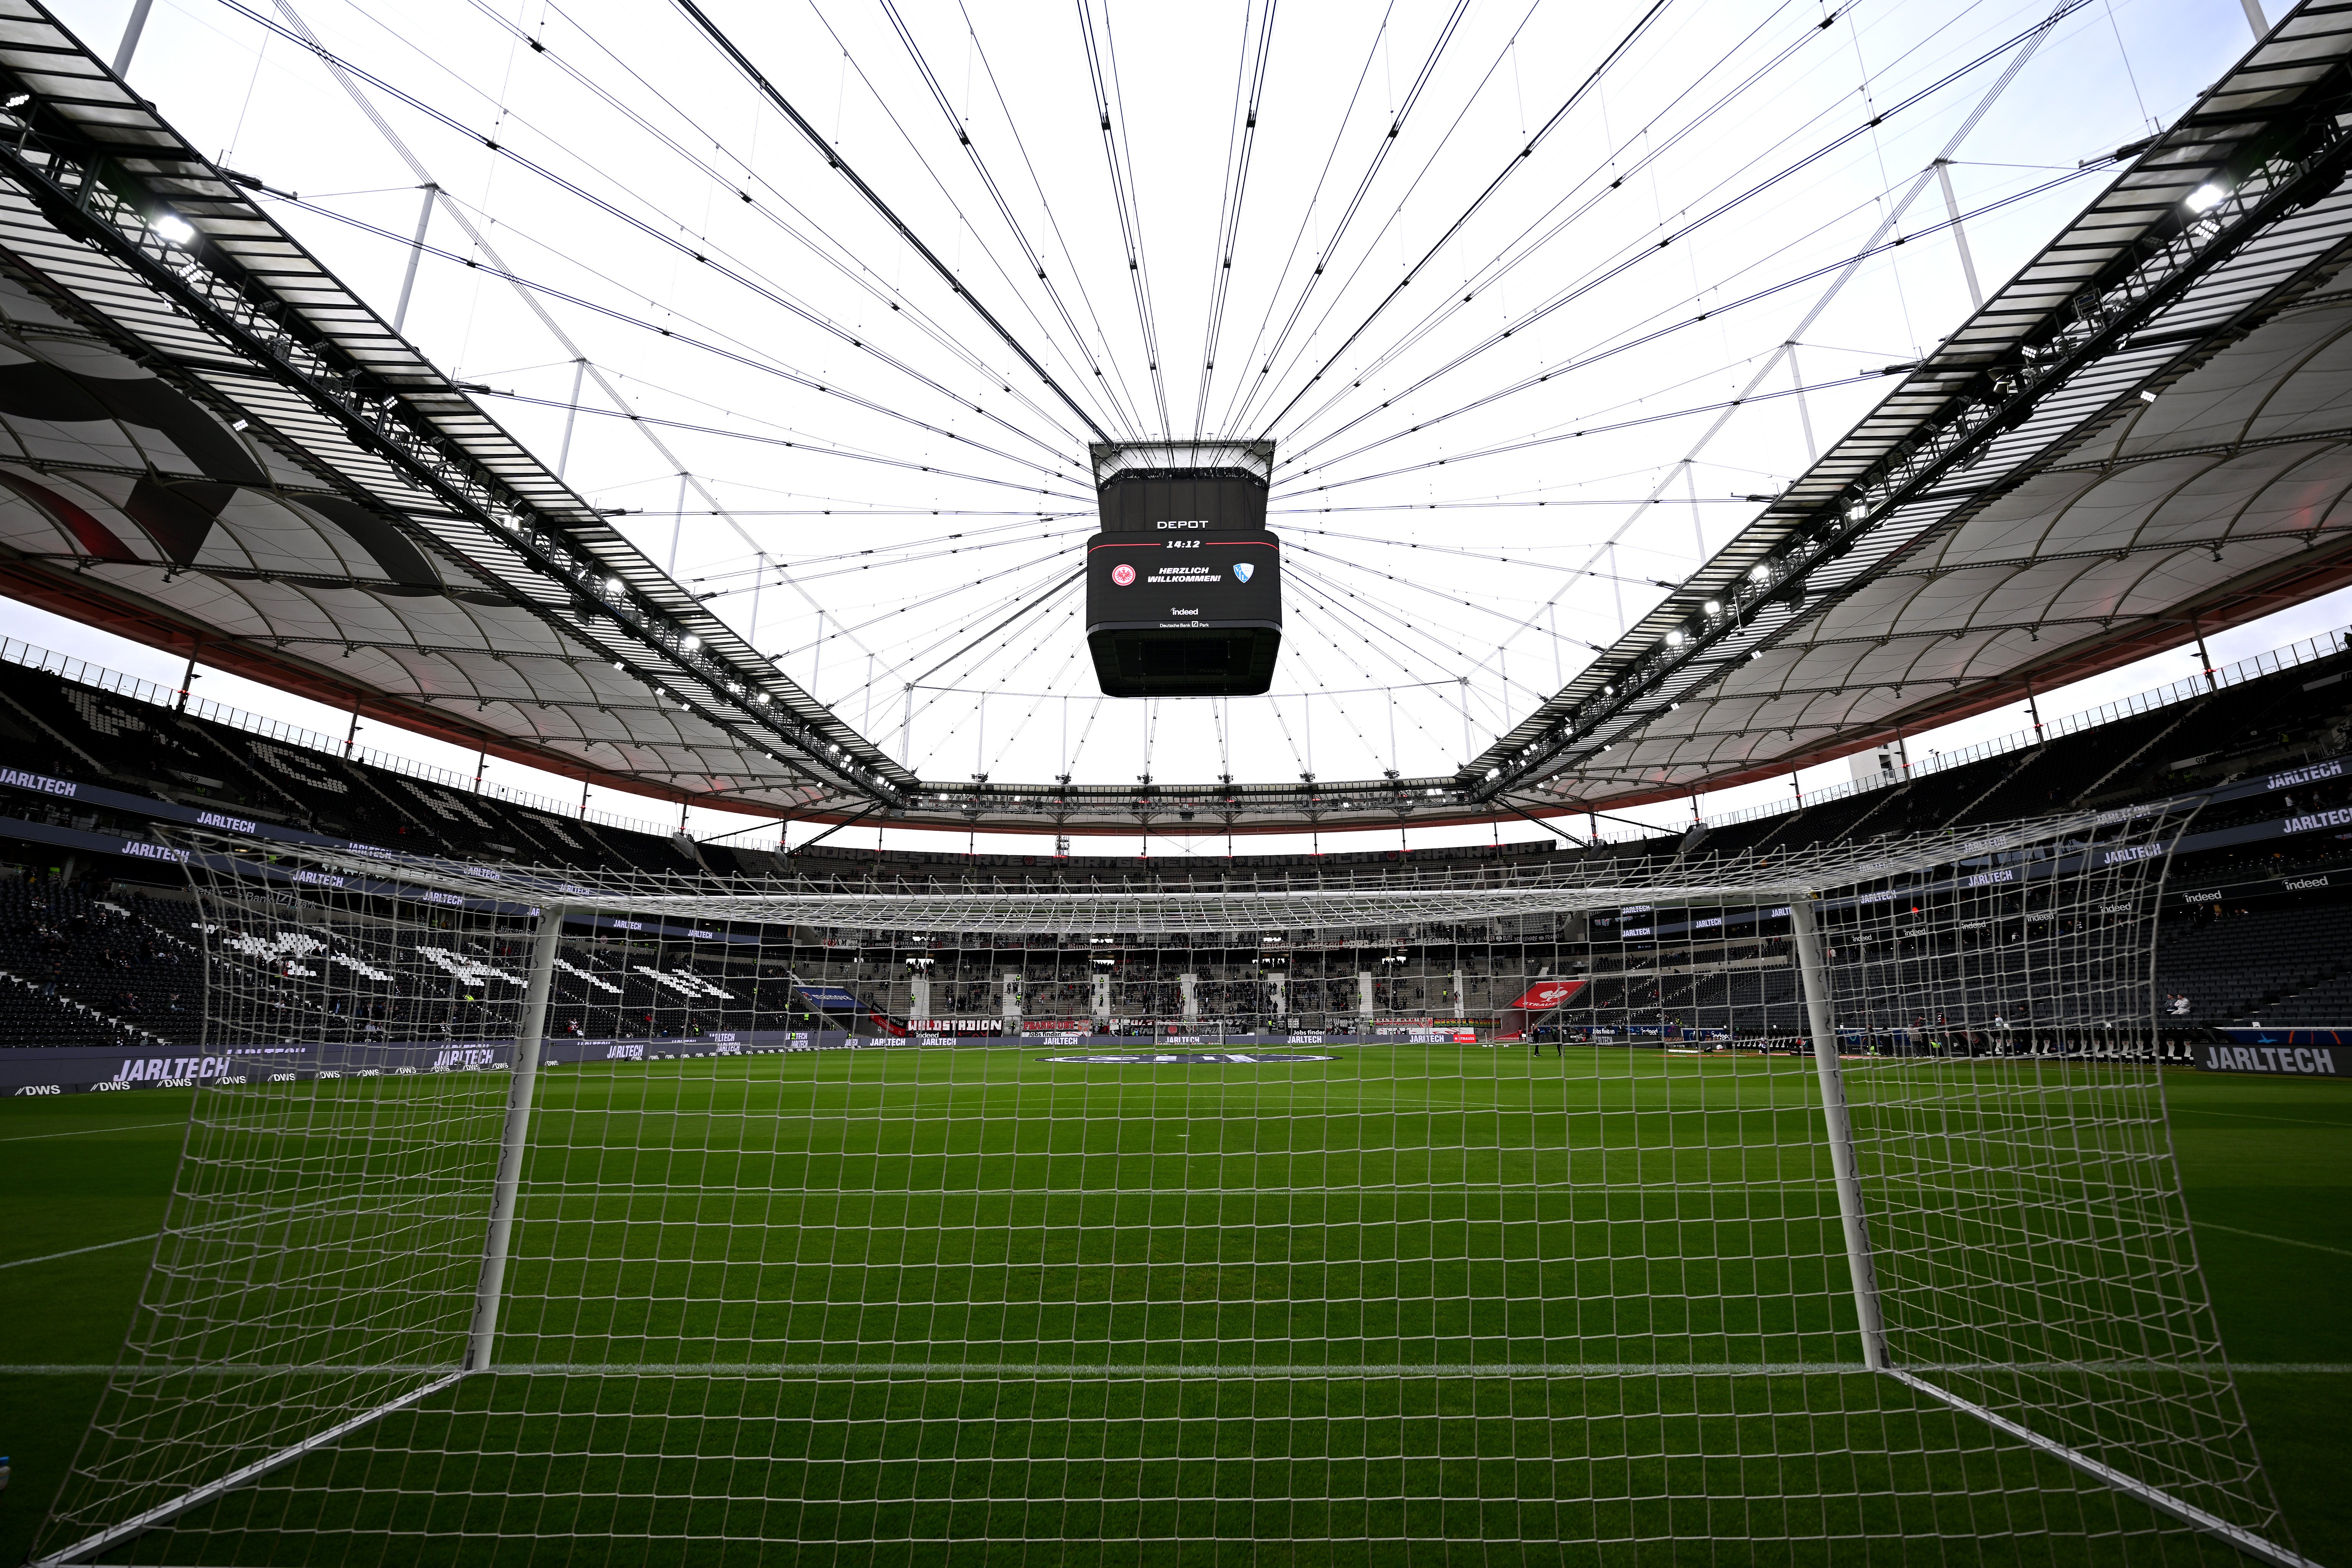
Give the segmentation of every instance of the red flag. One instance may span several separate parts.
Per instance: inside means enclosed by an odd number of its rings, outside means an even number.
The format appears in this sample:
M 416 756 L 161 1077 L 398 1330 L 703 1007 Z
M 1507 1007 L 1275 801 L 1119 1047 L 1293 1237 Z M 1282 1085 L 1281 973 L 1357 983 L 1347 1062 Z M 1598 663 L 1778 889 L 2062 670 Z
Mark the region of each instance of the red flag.
M 1581 980 L 1547 979 L 1539 981 L 1518 998 L 1507 1005 L 1507 1009 L 1545 1010 L 1560 1005 L 1584 988 L 1589 982 Z

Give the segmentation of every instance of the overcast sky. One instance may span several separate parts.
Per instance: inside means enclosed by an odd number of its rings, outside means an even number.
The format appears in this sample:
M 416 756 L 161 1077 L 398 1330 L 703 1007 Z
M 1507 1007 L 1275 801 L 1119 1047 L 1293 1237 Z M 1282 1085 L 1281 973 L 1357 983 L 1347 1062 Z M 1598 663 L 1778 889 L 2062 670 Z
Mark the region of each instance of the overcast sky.
M 1102 782 L 1444 773 L 1486 745 L 1735 532 L 1893 383 L 1876 372 L 1929 351 L 1971 307 L 1935 159 L 1945 154 L 1970 261 L 1990 293 L 2113 176 L 2103 157 L 2174 117 L 2252 43 L 2240 0 L 2092 0 L 2026 45 L 2048 2 L 1458 4 L 711 3 L 707 12 L 800 119 L 765 99 L 684 13 L 665 5 L 478 0 L 158 0 L 130 77 L 192 141 L 282 193 L 275 215 L 389 316 L 402 297 L 425 180 L 440 186 L 403 327 L 579 488 L 796 679 L 925 775 Z M 1083 446 L 1096 427 L 1113 435 L 1272 435 L 1289 575 L 1285 650 L 1272 696 L 1223 703 L 1099 699 L 1067 580 L 1094 519 Z M 152 674 L 158 655 L 16 611 L 19 635 Z M 2047 700 L 2054 713 L 2189 672 L 2173 656 Z M 2236 635 L 2231 655 L 2344 622 L 2336 602 Z M 60 14 L 110 56 L 128 6 L 74 0 Z M 828 162 L 862 177 L 953 276 L 951 287 Z M 300 718 L 310 706 L 215 674 L 208 695 Z M 449 750 L 371 726 L 374 744 L 436 758 Z M 2016 727 L 2003 712 L 1920 748 Z M 1872 238 L 1906 240 L 1832 284 Z M 303 34 L 350 68 L 341 81 Z

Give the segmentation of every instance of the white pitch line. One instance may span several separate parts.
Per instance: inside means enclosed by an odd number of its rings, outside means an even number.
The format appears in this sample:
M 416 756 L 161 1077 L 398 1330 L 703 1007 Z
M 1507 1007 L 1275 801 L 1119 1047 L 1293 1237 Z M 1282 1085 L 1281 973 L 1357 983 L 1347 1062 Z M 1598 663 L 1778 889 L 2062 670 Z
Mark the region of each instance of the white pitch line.
M 14 1135 L 5 1138 L 0 1138 L 0 1142 L 32 1141 L 92 1134 L 124 1130 L 142 1130 L 159 1127 L 184 1129 L 184 1122 L 177 1119 L 165 1121 L 40 1134 Z
M 2305 1240 L 2250 1230 L 2208 1221 L 2192 1222 L 2192 1229 L 2214 1230 L 2324 1252 L 2341 1257 L 2352 1257 L 2352 1250 Z
M 162 1232 L 156 1232 L 37 1257 L 0 1261 L 0 1270 L 33 1265 L 97 1251 L 105 1250 L 155 1239 Z

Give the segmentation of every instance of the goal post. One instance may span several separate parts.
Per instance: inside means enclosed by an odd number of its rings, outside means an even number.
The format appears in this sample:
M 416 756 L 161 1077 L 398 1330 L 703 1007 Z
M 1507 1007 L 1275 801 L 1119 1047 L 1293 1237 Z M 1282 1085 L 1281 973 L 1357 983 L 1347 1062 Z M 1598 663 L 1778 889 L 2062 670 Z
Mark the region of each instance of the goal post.
M 1373 1552 L 1587 1548 L 1703 1561 L 1738 1542 L 2037 1561 L 2236 1558 L 2297 1564 L 2221 1354 L 2166 1133 L 2149 936 L 2173 818 L 2157 811 L 1666 864 L 1578 856 L 1501 887 L 1408 866 L 1298 885 L 1239 871 L 1180 885 L 841 885 L 600 874 L 188 841 L 192 925 L 206 949 L 206 1052 L 229 1069 L 197 1091 L 169 1217 L 123 1354 L 34 1555 L 49 1563 L 634 1562 L 656 1553 L 850 1564 L 1017 1543 L 1076 1561 L 1191 1541 L 1351 1542 Z
M 1814 891 L 1801 887 L 1789 891 L 1791 937 L 1798 963 L 1809 1041 L 1819 1079 L 1824 1143 L 1829 1156 L 1856 1313 L 1856 1333 L 1863 1366 L 1873 1372 L 1885 1371 L 1888 1365 L 1885 1328 L 1833 1016 L 1833 1001 L 1814 911 Z
M 485 1372 L 492 1365 L 500 1297 L 503 1290 L 522 1167 L 528 1143 L 531 1103 L 539 1071 L 564 914 L 562 904 L 541 905 L 526 970 L 525 995 L 519 1013 L 508 1104 L 501 1125 L 479 1281 L 475 1300 L 466 1359 L 467 1371 Z

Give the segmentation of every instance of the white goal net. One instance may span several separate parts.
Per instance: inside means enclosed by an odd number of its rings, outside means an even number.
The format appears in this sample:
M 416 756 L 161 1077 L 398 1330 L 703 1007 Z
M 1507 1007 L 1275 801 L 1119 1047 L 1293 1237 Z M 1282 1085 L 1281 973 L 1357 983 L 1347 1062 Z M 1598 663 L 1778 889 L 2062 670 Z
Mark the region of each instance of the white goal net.
M 1157 1549 L 1283 1563 L 2049 1562 L 2295 1562 L 2222 1358 L 2170 1152 L 2149 964 L 2154 901 L 2179 821 L 2160 815 L 2049 822 L 1829 851 L 1619 862 L 1598 851 L 1509 881 L 1397 865 L 1383 878 L 972 879 L 959 884 L 745 883 L 341 856 L 190 839 L 191 920 L 208 954 L 206 1053 L 228 1068 L 196 1092 L 176 1193 L 129 1341 L 36 1561 L 171 1564 L 1139 1563 Z

